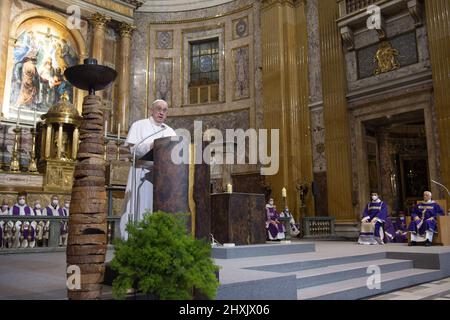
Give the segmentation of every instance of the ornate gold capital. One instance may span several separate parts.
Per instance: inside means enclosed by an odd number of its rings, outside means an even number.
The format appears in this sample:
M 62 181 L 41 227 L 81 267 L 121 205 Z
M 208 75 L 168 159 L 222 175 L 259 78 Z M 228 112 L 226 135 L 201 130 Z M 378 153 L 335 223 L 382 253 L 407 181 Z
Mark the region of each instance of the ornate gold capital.
M 131 37 L 132 32 L 136 29 L 136 26 L 122 22 L 120 22 L 118 28 L 119 33 L 121 37 Z
M 111 20 L 111 17 L 105 15 L 97 12 L 93 14 L 92 15 L 90 19 L 95 28 L 104 28 L 107 23 Z

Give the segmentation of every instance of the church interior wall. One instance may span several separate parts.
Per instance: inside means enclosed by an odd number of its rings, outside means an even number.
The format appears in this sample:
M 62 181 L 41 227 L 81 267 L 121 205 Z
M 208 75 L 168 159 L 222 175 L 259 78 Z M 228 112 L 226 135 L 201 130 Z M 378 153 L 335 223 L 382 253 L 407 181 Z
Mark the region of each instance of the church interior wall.
M 348 49 L 344 48 L 348 91 L 347 95 L 350 118 L 352 154 L 352 170 L 355 216 L 359 215 L 367 198 L 369 187 L 367 182 L 368 174 L 361 166 L 367 166 L 367 152 L 363 137 L 365 128 L 361 123 L 361 119 L 375 118 L 397 113 L 412 111 L 418 109 L 423 109 L 426 115 L 431 117 L 432 108 L 430 87 L 431 83 L 431 67 L 429 55 L 426 24 L 417 25 L 407 9 L 392 15 L 384 15 L 386 39 L 398 53 L 396 57 L 397 61 L 401 61 L 399 68 L 377 75 L 373 73 L 377 66 L 375 58 L 375 54 L 381 41 L 375 30 L 369 30 L 364 26 L 353 31 L 354 48 Z M 392 195 L 389 191 L 387 172 L 390 168 L 390 164 L 386 157 L 387 152 L 382 152 L 385 156 L 379 165 L 386 171 L 381 174 L 382 185 L 380 191 L 392 208 Z M 435 176 L 439 170 L 435 164 L 436 139 L 429 139 L 428 153 L 429 157 L 430 175 Z M 426 130 L 434 131 L 429 124 L 425 124 Z M 401 96 L 400 92 L 408 91 L 408 96 Z M 384 146 L 379 146 L 381 151 L 385 150 Z
M 53 21 L 52 16 L 57 15 L 65 20 L 68 16 L 64 11 L 55 11 L 45 6 L 20 0 L 12 1 L 11 6 L 9 19 L 10 23 L 10 28 L 21 26 L 16 24 L 18 20 L 22 21 L 22 16 L 30 12 L 34 12 L 38 15 L 48 16 L 48 20 Z M 15 126 L 16 114 L 6 117 L 3 106 L 6 105 L 0 100 L 0 109 L 2 113 L 0 125 L 0 166 L 2 168 L 10 162 L 12 148 L 14 143 L 14 134 L 13 130 Z M 27 167 L 29 160 L 29 151 L 31 148 L 31 140 L 30 128 L 32 124 L 32 110 L 29 116 L 22 125 L 23 129 L 20 138 L 20 156 L 21 166 Z M 79 29 L 74 32 L 80 32 L 82 43 L 77 42 L 78 47 L 78 54 L 83 55 L 89 50 L 89 31 L 87 20 L 82 18 Z M 6 84 L 5 89 L 2 93 L 3 101 L 10 100 L 11 91 L 9 82 L 11 82 L 11 67 L 8 67 L 6 74 L 0 74 L 0 77 L 3 77 Z M 11 56 L 15 38 L 10 38 L 8 43 L 10 48 L 7 55 L 7 61 L 13 61 Z M 81 101 L 78 90 L 76 90 L 74 102 L 79 110 L 81 107 Z M 27 113 L 22 110 L 22 122 Z M 29 17 L 33 20 L 33 14 Z M 14 30 L 9 30 L 11 34 Z M 48 15 L 45 13 L 48 9 Z M 12 63 L 8 65 L 12 66 Z
M 237 129 L 260 128 L 262 121 L 261 101 L 262 91 L 260 62 L 261 56 L 260 42 L 259 7 L 258 1 L 238 0 L 221 5 L 203 9 L 180 12 L 136 12 L 135 16 L 137 28 L 133 34 L 132 51 L 132 92 L 129 124 L 147 116 L 146 106 L 156 99 L 167 99 L 170 106 L 169 115 L 166 121 L 171 127 L 188 129 L 192 133 L 195 120 L 203 122 L 203 129 L 214 128 L 221 130 L 225 135 L 225 129 Z M 219 45 L 219 101 L 206 103 L 191 103 L 188 90 L 190 74 L 189 48 L 191 42 L 218 37 Z M 253 166 L 248 166 L 248 173 L 254 170 Z

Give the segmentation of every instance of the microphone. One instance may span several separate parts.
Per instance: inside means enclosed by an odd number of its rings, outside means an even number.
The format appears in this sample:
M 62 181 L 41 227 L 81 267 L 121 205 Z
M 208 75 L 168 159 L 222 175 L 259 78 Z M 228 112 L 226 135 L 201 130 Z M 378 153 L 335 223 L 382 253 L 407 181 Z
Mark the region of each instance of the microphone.
M 133 163 L 132 161 L 133 167 L 132 187 L 133 192 L 131 208 L 133 208 L 134 212 L 134 222 L 137 222 L 138 220 L 139 215 L 138 210 L 137 195 L 136 188 L 136 152 L 139 146 L 149 138 L 167 129 L 166 125 L 162 124 L 161 129 L 149 135 L 142 139 L 136 144 L 135 144 L 133 152 Z M 130 214 L 129 219 L 131 216 Z
M 431 178 L 431 182 L 432 182 L 440 186 L 444 189 L 445 189 L 449 196 L 450 196 L 450 192 L 448 188 L 442 184 L 432 179 Z

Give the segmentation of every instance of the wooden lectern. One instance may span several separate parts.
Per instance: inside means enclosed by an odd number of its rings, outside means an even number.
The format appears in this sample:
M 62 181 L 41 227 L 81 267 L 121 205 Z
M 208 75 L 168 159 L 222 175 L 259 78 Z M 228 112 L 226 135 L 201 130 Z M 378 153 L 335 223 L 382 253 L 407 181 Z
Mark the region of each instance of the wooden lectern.
M 192 213 L 187 223 L 187 230 L 194 233 L 196 238 L 204 238 L 209 239 L 210 233 L 210 198 L 209 181 L 210 183 L 209 165 L 202 162 L 201 164 L 175 164 L 172 160 L 171 156 L 174 147 L 183 142 L 175 141 L 171 141 L 171 137 L 166 137 L 154 140 L 153 155 L 153 211 L 161 211 L 169 213 Z M 189 144 L 184 150 L 191 150 Z

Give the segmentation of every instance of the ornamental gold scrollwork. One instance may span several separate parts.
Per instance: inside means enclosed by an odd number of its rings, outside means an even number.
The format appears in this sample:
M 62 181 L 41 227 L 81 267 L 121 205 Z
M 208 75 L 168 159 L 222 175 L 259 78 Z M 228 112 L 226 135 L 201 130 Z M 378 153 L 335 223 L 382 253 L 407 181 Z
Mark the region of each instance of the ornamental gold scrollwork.
M 390 71 L 395 70 L 400 68 L 400 63 L 398 62 L 396 57 L 399 55 L 399 51 L 391 46 L 391 44 L 387 41 L 381 42 L 377 51 L 375 55 L 374 60 L 379 66 L 373 71 L 374 75 L 378 75 L 382 73 L 385 73 Z

